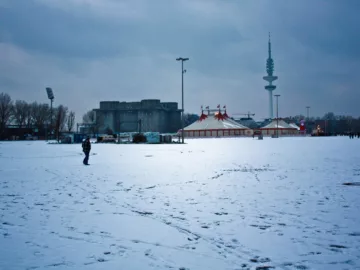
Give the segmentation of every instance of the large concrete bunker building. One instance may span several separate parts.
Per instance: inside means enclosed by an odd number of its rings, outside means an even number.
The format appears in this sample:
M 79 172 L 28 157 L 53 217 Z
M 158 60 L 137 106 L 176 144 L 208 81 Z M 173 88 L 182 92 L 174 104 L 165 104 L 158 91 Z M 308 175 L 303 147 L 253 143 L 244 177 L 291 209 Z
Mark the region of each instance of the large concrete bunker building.
M 94 109 L 96 116 L 96 123 L 99 133 L 104 133 L 109 129 L 116 133 L 125 132 L 133 132 L 138 131 L 140 126 L 142 132 L 149 132 L 147 131 L 166 133 L 173 133 L 178 131 L 181 127 L 181 110 L 178 109 L 178 102 L 161 102 L 157 99 L 147 99 L 139 102 L 100 101 L 100 109 Z

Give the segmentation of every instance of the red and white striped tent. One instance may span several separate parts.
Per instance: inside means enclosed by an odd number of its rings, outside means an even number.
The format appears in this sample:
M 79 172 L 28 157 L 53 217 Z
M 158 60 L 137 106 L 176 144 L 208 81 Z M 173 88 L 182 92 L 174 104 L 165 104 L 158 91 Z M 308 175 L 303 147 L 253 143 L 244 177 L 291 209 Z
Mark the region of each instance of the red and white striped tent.
M 220 109 L 213 113 L 209 112 L 212 110 L 208 110 L 208 114 L 204 114 L 203 109 L 199 120 L 188 126 L 184 128 L 184 136 L 187 137 L 197 138 L 202 137 L 223 137 L 246 136 L 252 136 L 253 132 L 250 128 L 246 127 L 229 118 L 225 110 L 223 114 Z M 181 134 L 181 130 L 179 130 L 179 134 Z
M 277 129 L 279 135 L 295 135 L 299 133 L 298 129 L 288 124 L 282 119 L 273 119 L 272 122 L 265 126 L 259 129 L 263 132 L 262 133 L 264 136 L 269 135 L 273 135 L 277 134 Z

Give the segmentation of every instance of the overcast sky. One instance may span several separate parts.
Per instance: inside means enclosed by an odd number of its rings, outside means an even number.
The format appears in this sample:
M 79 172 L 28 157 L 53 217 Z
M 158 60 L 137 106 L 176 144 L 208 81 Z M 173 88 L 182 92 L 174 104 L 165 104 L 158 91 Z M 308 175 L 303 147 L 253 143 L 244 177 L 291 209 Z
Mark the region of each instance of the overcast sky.
M 175 60 L 178 56 L 191 58 L 185 65 L 185 111 L 199 113 L 201 105 L 213 107 L 227 105 L 229 113 L 253 112 L 259 120 L 268 116 L 268 94 L 264 88 L 265 65 L 267 56 L 268 31 L 272 36 L 273 57 L 275 62 L 275 75 L 279 76 L 274 94 L 280 94 L 279 105 L 280 116 L 306 114 L 306 105 L 311 106 L 310 115 L 320 116 L 329 111 L 339 114 L 360 115 L 360 74 L 360 38 L 358 28 L 360 24 L 360 0 L 354 0 L 191 0 L 0 0 L 0 92 L 8 92 L 14 100 L 19 99 L 30 101 L 47 102 L 45 87 L 52 86 L 55 96 L 55 104 L 63 104 L 76 112 L 78 120 L 88 110 L 99 106 L 99 101 L 111 100 L 132 101 L 155 98 L 164 101 L 177 101 L 181 107 L 181 64 Z

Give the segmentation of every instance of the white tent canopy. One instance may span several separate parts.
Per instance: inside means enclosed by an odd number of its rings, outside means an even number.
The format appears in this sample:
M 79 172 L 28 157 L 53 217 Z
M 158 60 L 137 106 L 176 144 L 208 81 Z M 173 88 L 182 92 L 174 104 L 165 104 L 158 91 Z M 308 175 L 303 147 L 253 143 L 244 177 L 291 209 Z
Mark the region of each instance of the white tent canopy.
M 240 124 L 229 118 L 226 113 L 222 115 L 219 111 L 214 114 L 210 114 L 208 115 L 202 114 L 199 120 L 188 126 L 184 128 L 185 136 L 188 137 L 212 137 L 235 136 L 251 136 L 253 133 L 253 131 L 247 127 Z
M 300 127 L 298 126 L 294 123 L 292 123 L 288 124 L 292 127 L 298 129 L 296 130 L 300 130 Z
M 275 118 L 272 122 L 265 126 L 260 129 L 270 129 L 274 128 L 285 129 L 293 129 L 295 128 L 291 126 L 284 121 L 285 120 L 279 119 L 278 122 Z
M 272 122 L 265 126 L 259 129 L 262 130 L 262 135 L 273 135 L 277 134 L 278 131 L 279 133 L 279 135 L 294 135 L 298 133 L 298 129 L 286 123 L 284 120 L 280 119 L 273 119 Z

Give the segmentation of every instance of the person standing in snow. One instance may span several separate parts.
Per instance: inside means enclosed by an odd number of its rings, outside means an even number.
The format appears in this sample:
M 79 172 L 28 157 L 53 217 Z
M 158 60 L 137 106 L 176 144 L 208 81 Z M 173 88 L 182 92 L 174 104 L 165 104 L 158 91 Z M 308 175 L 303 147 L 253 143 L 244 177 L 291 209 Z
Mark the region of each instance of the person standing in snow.
M 83 140 L 82 147 L 83 151 L 85 155 L 85 157 L 83 161 L 83 164 L 86 165 L 90 165 L 88 164 L 89 156 L 91 148 L 90 138 L 88 136 L 85 140 L 84 142 Z

